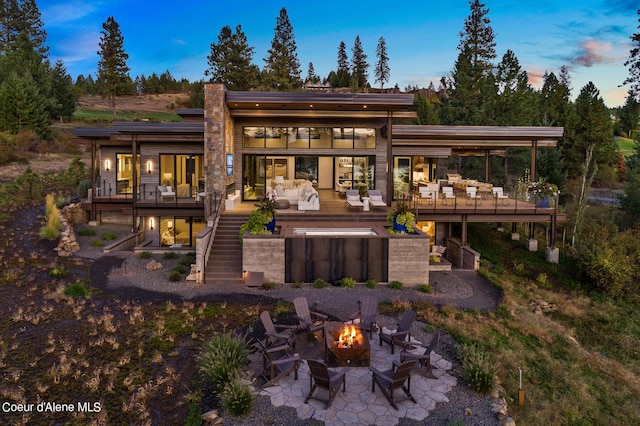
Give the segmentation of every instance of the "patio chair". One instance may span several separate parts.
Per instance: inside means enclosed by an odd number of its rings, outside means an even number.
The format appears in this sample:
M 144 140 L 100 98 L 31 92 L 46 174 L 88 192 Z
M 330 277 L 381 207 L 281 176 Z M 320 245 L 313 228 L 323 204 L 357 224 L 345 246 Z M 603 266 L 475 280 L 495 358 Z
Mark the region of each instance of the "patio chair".
M 442 257 L 444 254 L 446 250 L 446 247 L 441 245 L 434 245 L 432 248 L 430 254 L 429 252 L 429 256 L 433 256 Z
M 401 388 L 409 399 L 414 403 L 418 403 L 416 401 L 410 392 L 410 373 L 417 361 L 407 361 L 398 366 L 396 370 L 391 369 L 383 371 L 379 370 L 374 367 L 370 367 L 370 371 L 372 372 L 372 392 L 375 392 L 375 385 L 378 384 L 378 386 L 392 407 L 397 410 L 399 410 L 395 403 L 394 396 L 394 391 Z
M 346 199 L 345 204 L 347 207 L 363 207 L 364 205 L 360 198 L 360 194 L 358 190 L 346 190 L 345 195 L 346 195 Z
M 264 311 L 260 314 L 260 318 L 265 330 L 265 346 L 269 347 L 278 346 L 285 344 L 287 344 L 294 348 L 295 348 L 295 342 L 296 336 L 294 331 L 297 327 L 293 325 L 279 325 L 281 324 L 274 325 L 268 311 Z M 277 329 L 283 330 L 278 333 Z
M 386 208 L 387 204 L 383 201 L 381 191 L 379 190 L 368 190 L 367 193 L 370 201 L 369 202 L 372 207 L 381 207 Z
M 298 322 L 299 322 L 298 329 L 306 331 L 310 338 L 312 333 L 321 329 L 324 337 L 325 329 L 324 321 L 327 319 L 327 316 L 316 312 L 310 311 L 306 297 L 301 296 L 293 300 Z
M 405 346 L 408 344 L 404 341 L 410 339 L 410 329 L 415 319 L 416 313 L 412 310 L 406 309 L 403 314 L 400 320 L 396 331 L 388 334 L 381 331 L 379 337 L 380 347 L 384 341 L 391 346 L 391 352 L 393 355 L 395 345 Z
M 333 400 L 339 389 L 341 383 L 343 394 L 346 390 L 346 384 L 345 375 L 347 371 L 347 368 L 343 368 L 339 370 L 330 371 L 324 361 L 306 360 L 310 370 L 310 390 L 305 400 L 305 404 L 312 398 L 327 402 L 327 408 L 329 408 Z M 317 388 L 326 390 L 330 394 L 327 400 L 312 396 L 314 392 Z
M 466 193 L 468 202 L 468 205 L 471 200 L 474 200 L 479 203 L 481 203 L 482 197 L 478 194 L 477 189 L 477 188 L 472 186 L 468 186 L 466 189 Z
M 376 321 L 378 313 L 378 301 L 376 296 L 368 295 L 363 297 L 361 301 L 359 301 L 359 310 L 350 316 L 351 321 L 359 319 L 359 327 L 364 330 L 368 330 L 370 335 L 371 340 L 374 328 L 377 328 Z
M 171 198 L 176 199 L 176 194 L 173 189 L 172 186 L 168 186 L 160 185 L 157 187 L 159 196 L 161 201 L 164 201 L 165 198 Z
M 438 330 L 436 329 L 432 338 L 429 343 L 414 342 L 410 343 L 414 346 L 418 346 L 424 348 L 423 354 L 409 352 L 404 350 L 400 354 L 400 361 L 394 361 L 394 365 L 398 365 L 407 361 L 416 361 L 416 367 L 419 367 L 418 370 L 424 377 L 435 379 L 437 377 L 433 376 L 430 356 L 431 352 L 435 349 L 439 341 L 440 334 Z
M 255 346 L 262 355 L 263 361 L 263 368 L 261 374 L 266 382 L 263 387 L 271 386 L 277 384 L 281 378 L 285 377 L 293 371 L 295 380 L 298 380 L 298 371 L 301 358 L 299 354 L 289 354 L 290 346 L 286 345 L 271 347 L 267 347 L 264 342 L 258 340 Z
M 493 187 L 492 192 L 493 190 L 493 194 L 496 199 L 497 200 L 501 200 L 503 205 L 506 205 L 508 202 L 508 194 L 504 193 L 503 187 Z
M 455 200 L 456 198 L 455 194 L 454 193 L 454 188 L 450 186 L 443 186 L 442 189 L 442 201 L 443 205 L 447 203 L 447 200 Z

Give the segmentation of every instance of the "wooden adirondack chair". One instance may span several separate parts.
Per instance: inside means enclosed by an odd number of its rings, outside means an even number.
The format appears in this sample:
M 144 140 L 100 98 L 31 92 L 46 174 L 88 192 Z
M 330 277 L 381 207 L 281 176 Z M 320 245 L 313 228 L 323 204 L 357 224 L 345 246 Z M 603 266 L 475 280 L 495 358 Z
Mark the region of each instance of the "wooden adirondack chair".
M 345 375 L 348 369 L 344 368 L 336 371 L 329 370 L 326 364 L 320 361 L 312 360 L 307 360 L 307 363 L 310 369 L 310 390 L 305 400 L 305 404 L 312 398 L 327 402 L 327 409 L 330 406 L 336 394 L 337 394 L 341 383 L 343 394 L 346 390 L 346 384 Z M 312 396 L 314 392 L 317 388 L 327 390 L 330 396 L 327 400 Z
M 405 346 L 406 344 L 405 340 L 410 340 L 410 328 L 415 319 L 416 314 L 413 310 L 406 309 L 401 318 L 396 331 L 388 334 L 387 333 L 379 332 L 380 346 L 382 346 L 383 341 L 391 346 L 391 352 L 393 355 L 395 345 Z
M 298 328 L 305 331 L 310 334 L 321 329 L 324 337 L 325 327 L 324 322 L 327 318 L 327 316 L 316 312 L 310 311 L 306 297 L 302 296 L 293 300 L 296 314 L 299 324 Z
M 265 344 L 267 347 L 278 346 L 285 344 L 291 345 L 294 349 L 296 336 L 295 333 L 296 325 L 282 325 L 273 323 L 268 311 L 264 311 L 260 314 L 260 318 L 265 330 Z M 281 328 L 281 331 L 276 330 Z
M 417 361 L 408 361 L 402 364 L 395 369 L 395 373 L 393 369 L 383 371 L 379 370 L 374 367 L 370 367 L 370 371 L 372 372 L 372 392 L 375 392 L 376 383 L 393 408 L 397 410 L 398 408 L 395 403 L 394 396 L 394 391 L 397 389 L 402 389 L 406 395 L 413 403 L 417 403 L 416 401 L 410 392 L 410 373 L 416 362 Z
M 271 386 L 277 384 L 279 380 L 293 371 L 295 380 L 298 380 L 298 371 L 301 358 L 299 354 L 289 354 L 290 345 L 284 345 L 273 347 L 268 347 L 259 339 L 255 346 L 262 355 L 263 361 L 263 369 L 261 373 L 266 382 L 263 387 Z
M 360 309 L 349 317 L 353 320 L 359 319 L 359 327 L 364 330 L 368 330 L 370 335 L 370 340 L 372 337 L 373 330 L 377 328 L 378 302 L 377 297 L 369 295 L 363 297 L 361 301 L 359 301 Z

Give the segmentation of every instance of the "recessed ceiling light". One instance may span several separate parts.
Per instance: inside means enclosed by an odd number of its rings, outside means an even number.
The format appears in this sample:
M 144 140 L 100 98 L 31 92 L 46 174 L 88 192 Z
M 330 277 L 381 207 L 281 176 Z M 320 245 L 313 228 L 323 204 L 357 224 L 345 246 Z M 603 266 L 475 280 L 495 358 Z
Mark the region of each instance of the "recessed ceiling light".
M 257 103 L 254 105 L 257 107 L 259 107 L 259 104 Z
M 367 107 L 367 105 L 365 105 L 362 107 L 366 109 Z
M 310 104 L 309 107 L 312 108 L 313 108 L 313 104 Z

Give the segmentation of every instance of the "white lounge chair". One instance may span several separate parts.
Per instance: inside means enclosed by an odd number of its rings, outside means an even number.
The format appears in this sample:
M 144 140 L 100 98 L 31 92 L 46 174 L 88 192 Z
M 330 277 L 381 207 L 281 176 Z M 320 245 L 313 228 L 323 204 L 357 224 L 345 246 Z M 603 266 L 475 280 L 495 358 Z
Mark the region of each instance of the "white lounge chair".
M 481 203 L 481 197 L 477 192 L 477 188 L 472 186 L 468 186 L 466 189 L 466 193 L 468 201 L 473 200 L 480 200 L 479 203 Z
M 447 200 L 454 200 L 457 198 L 456 197 L 454 193 L 454 188 L 450 186 L 443 186 L 442 189 L 442 198 L 443 204 L 447 204 Z
M 508 201 L 508 194 L 503 193 L 503 187 L 493 187 L 493 193 L 494 197 L 498 200 L 502 200 L 502 205 L 506 205 Z
M 348 207 L 363 207 L 364 205 L 362 201 L 360 199 L 359 191 L 357 190 L 346 190 L 346 198 L 345 205 Z
M 387 206 L 385 202 L 383 201 L 381 191 L 379 190 L 368 190 L 367 193 L 369 198 L 369 202 L 372 207 L 382 207 L 386 208 Z
M 170 197 L 168 198 L 173 198 L 175 201 L 176 193 L 172 190 L 174 189 L 170 186 L 159 185 L 158 188 L 158 193 L 162 202 L 165 198 Z

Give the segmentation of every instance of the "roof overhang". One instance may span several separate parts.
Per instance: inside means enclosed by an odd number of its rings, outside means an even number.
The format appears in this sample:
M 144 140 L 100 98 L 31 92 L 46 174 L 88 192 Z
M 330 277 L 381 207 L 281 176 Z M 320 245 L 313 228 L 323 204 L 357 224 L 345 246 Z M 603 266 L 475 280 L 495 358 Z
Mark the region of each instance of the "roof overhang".
M 230 110 L 231 117 L 291 117 L 314 118 L 346 117 L 355 118 L 386 118 L 390 116 L 396 118 L 416 116 L 415 112 L 407 111 L 413 104 L 414 96 L 410 94 L 347 93 L 274 92 L 261 92 L 234 91 L 226 93 L 225 103 Z

